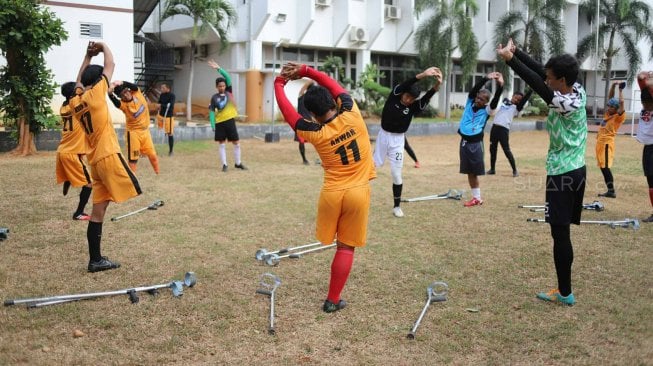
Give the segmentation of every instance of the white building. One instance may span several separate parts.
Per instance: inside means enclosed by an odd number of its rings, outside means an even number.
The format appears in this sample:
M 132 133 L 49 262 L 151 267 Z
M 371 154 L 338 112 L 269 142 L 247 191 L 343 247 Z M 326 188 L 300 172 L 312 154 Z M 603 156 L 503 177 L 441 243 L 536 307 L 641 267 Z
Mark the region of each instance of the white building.
M 56 14 L 63 22 L 64 29 L 68 32 L 68 39 L 59 46 L 55 47 L 46 54 L 47 66 L 53 71 L 55 83 L 60 84 L 75 80 L 86 51 L 86 46 L 89 41 L 99 41 L 107 43 L 110 47 L 116 63 L 113 79 L 118 80 L 134 80 L 134 49 L 133 45 L 134 23 L 134 13 L 131 0 L 96 0 L 92 1 L 68 0 L 66 1 L 43 1 L 43 4 Z M 56 94 L 53 103 L 53 110 L 57 112 L 63 100 L 60 94 Z M 124 121 L 124 114 L 112 108 L 114 121 Z M 92 63 L 102 64 L 104 59 L 102 53 L 92 60 Z
M 238 22 L 230 34 L 231 47 L 223 54 L 218 54 L 217 34 L 209 34 L 199 40 L 201 59 L 196 65 L 193 102 L 200 109 L 207 105 L 210 97 L 214 92 L 215 73 L 202 60 L 213 58 L 231 74 L 234 80 L 234 88 L 241 113 L 248 115 L 250 120 L 269 120 L 273 110 L 272 76 L 284 61 L 298 61 L 319 67 L 328 56 L 340 56 L 345 64 L 345 76 L 355 80 L 367 64 L 374 63 L 385 75 L 380 84 L 389 86 L 401 81 L 407 68 L 414 69 L 411 63 L 415 57 L 414 33 L 419 23 L 414 13 L 412 0 L 231 0 L 238 13 Z M 158 7 L 142 30 L 147 34 L 155 34 L 176 48 L 177 71 L 172 75 L 178 99 L 183 99 L 188 85 L 188 30 L 192 23 L 189 17 L 177 16 L 158 25 Z M 495 23 L 507 10 L 523 7 L 522 0 L 479 0 L 479 13 L 472 20 L 480 48 L 476 78 L 494 69 L 496 47 L 492 40 Z M 566 28 L 566 51 L 573 54 L 579 39 L 589 32 L 590 24 L 579 15 L 578 0 L 568 0 L 562 18 Z M 468 86 L 462 85 L 459 68 L 455 67 L 451 82 L 453 104 L 464 104 Z M 624 77 L 626 72 L 624 59 L 617 59 L 613 67 L 613 76 Z M 589 95 L 594 95 L 594 72 L 586 72 L 583 77 Z M 592 70 L 596 65 L 595 60 L 589 59 L 583 65 L 583 70 Z M 603 80 L 598 80 L 596 91 L 600 97 L 603 92 Z M 444 104 L 444 92 L 434 103 L 436 107 Z M 646 45 L 642 45 L 643 60 L 649 60 Z M 650 62 L 643 68 L 653 68 Z

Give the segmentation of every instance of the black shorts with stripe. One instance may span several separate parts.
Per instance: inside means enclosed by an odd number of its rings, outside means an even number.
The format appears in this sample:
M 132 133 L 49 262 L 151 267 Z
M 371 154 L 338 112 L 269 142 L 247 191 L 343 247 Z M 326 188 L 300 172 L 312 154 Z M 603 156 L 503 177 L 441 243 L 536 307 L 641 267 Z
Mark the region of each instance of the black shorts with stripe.
M 459 152 L 460 158 L 460 173 L 464 174 L 485 175 L 484 158 L 484 150 L 483 141 L 475 142 L 471 142 L 461 139 Z
M 235 119 L 233 118 L 226 121 L 215 124 L 215 134 L 214 141 L 222 141 L 226 140 L 231 141 L 238 141 L 239 137 L 238 132 L 236 126 Z
M 644 175 L 648 177 L 653 175 L 653 144 L 649 144 L 644 146 L 643 151 L 642 160 Z
M 586 166 L 558 175 L 548 175 L 546 180 L 545 221 L 553 225 L 559 225 L 580 224 L 584 193 L 586 184 Z

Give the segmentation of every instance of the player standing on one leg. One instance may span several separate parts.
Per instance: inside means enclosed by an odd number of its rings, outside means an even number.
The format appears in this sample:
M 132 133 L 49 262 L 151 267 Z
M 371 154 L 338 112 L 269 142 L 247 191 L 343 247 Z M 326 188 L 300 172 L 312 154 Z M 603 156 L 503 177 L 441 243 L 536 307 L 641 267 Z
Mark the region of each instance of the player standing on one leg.
M 234 148 L 235 169 L 248 170 L 241 162 L 241 150 L 238 132 L 236 126 L 235 119 L 238 114 L 236 103 L 233 97 L 231 79 L 228 73 L 213 60 L 208 61 L 209 66 L 217 70 L 220 75 L 215 81 L 217 93 L 212 96 L 209 108 L 209 116 L 211 125 L 215 132 L 214 140 L 219 142 L 219 151 L 222 164 L 222 171 L 226 173 L 228 168 L 226 156 L 226 140 L 232 141 Z
M 78 118 L 84 129 L 90 148 L 87 156 L 91 167 L 91 176 L 93 183 L 93 206 L 87 232 L 90 259 L 88 266 L 88 272 L 95 272 L 118 268 L 120 264 L 101 255 L 101 244 L 103 220 L 110 201 L 119 203 L 141 194 L 139 183 L 121 153 L 116 134 L 113 125 L 106 100 L 110 82 L 115 66 L 112 53 L 107 45 L 101 42 L 89 42 L 77 79 L 76 96 L 72 98 L 69 103 L 73 111 L 74 118 Z M 101 51 L 104 55 L 104 66 L 90 64 L 91 58 L 99 54 Z
M 367 127 L 354 100 L 338 83 L 325 74 L 307 66 L 289 62 L 282 69 L 281 75 L 274 80 L 275 94 L 280 109 L 286 121 L 300 136 L 313 145 L 321 158 L 324 171 L 324 180 L 319 199 L 316 223 L 316 237 L 323 244 L 330 244 L 337 237 L 337 248 L 332 262 L 328 295 L 323 305 L 323 311 L 330 313 L 344 308 L 347 304 L 340 296 L 349 276 L 353 262 L 355 248 L 365 246 L 370 202 L 370 180 L 376 177 Z M 304 102 L 306 107 L 314 117 L 315 121 L 306 120 L 293 108 L 285 94 L 284 87 L 288 81 L 297 79 L 307 77 L 316 81 L 319 85 L 310 86 L 306 92 Z
M 650 203 L 653 207 L 653 71 L 644 71 L 639 73 L 637 79 L 641 92 L 641 98 L 642 110 L 640 114 L 636 139 L 644 145 L 642 159 L 643 169 L 647 180 Z M 653 222 L 653 213 L 652 215 L 641 221 L 650 223 Z
M 90 216 L 83 211 L 90 197 L 92 190 L 92 185 L 91 178 L 83 159 L 89 148 L 84 131 L 78 119 L 73 116 L 69 101 L 74 96 L 75 90 L 75 82 L 66 82 L 61 87 L 61 92 L 65 99 L 60 109 L 60 114 L 63 126 L 62 127 L 61 140 L 57 149 L 56 164 L 56 173 L 57 183 L 63 183 L 63 195 L 67 195 L 70 186 L 82 188 L 77 209 L 73 215 L 73 220 L 89 220 Z
M 374 163 L 377 168 L 381 167 L 388 158 L 393 182 L 392 188 L 393 196 L 393 216 L 402 218 L 404 214 L 400 206 L 403 183 L 402 178 L 403 155 L 405 140 L 405 133 L 408 129 L 414 115 L 427 108 L 431 98 L 438 90 L 443 77 L 441 71 L 435 67 L 430 67 L 413 77 L 394 87 L 387 99 L 384 106 L 381 118 L 381 127 L 378 134 L 374 151 Z M 419 100 L 420 91 L 415 83 L 419 80 L 430 76 L 435 78 L 435 84 Z
M 623 95 L 623 89 L 626 85 L 625 81 L 621 83 L 617 82 L 611 85 L 606 111 L 602 122 L 597 134 L 596 149 L 596 157 L 598 165 L 603 175 L 607 188 L 607 192 L 598 194 L 599 197 L 603 197 L 616 198 L 616 192 L 614 186 L 614 179 L 610 169 L 613 163 L 614 158 L 615 138 L 620 127 L 626 119 Z M 619 99 L 614 98 L 615 89 L 617 85 L 620 85 L 619 94 Z
M 571 269 L 573 261 L 573 250 L 570 234 L 570 223 L 580 224 L 586 180 L 585 156 L 587 133 L 586 96 L 584 88 L 576 81 L 579 73 L 579 65 L 576 59 L 568 54 L 553 57 L 543 66 L 518 49 L 510 39 L 505 47 L 497 46 L 498 55 L 550 106 L 546 126 L 549 136 L 549 146 L 546 162 L 547 178 L 546 182 L 545 219 L 550 225 L 553 242 L 553 255 L 559 287 L 547 293 L 538 293 L 537 298 L 547 301 L 557 302 L 568 305 L 573 305 L 575 301 L 571 285 Z
M 149 110 L 146 98 L 135 84 L 123 81 L 114 81 L 109 90 L 109 96 L 115 107 L 121 110 L 126 117 L 125 140 L 126 147 L 130 168 L 136 173 L 137 164 L 141 154 L 147 156 L 155 173 L 159 175 L 159 164 L 158 159 L 151 136 L 150 129 L 150 117 Z M 114 91 L 120 97 L 119 99 L 114 95 Z
M 497 110 L 494 114 L 492 127 L 490 133 L 490 162 L 491 168 L 486 174 L 491 175 L 495 174 L 495 167 L 499 143 L 511 166 L 514 178 L 519 176 L 514 157 L 509 146 L 509 134 L 511 125 L 513 118 L 521 112 L 531 95 L 533 90 L 529 90 L 526 95 L 519 92 L 514 93 L 511 99 L 505 98 Z
M 159 128 L 163 128 L 165 133 L 168 137 L 169 152 L 168 156 L 173 156 L 174 138 L 174 107 L 176 100 L 175 94 L 171 92 L 170 86 L 166 83 L 162 83 L 160 86 L 160 93 L 158 104 L 159 104 L 157 116 L 157 124 Z
M 470 201 L 464 203 L 465 208 L 484 204 L 481 195 L 480 184 L 478 176 L 485 174 L 483 141 L 485 126 L 492 112 L 496 108 L 503 89 L 503 78 L 500 72 L 492 72 L 478 82 L 470 91 L 459 126 L 458 133 L 461 137 L 461 141 L 459 150 L 460 160 L 460 174 L 467 174 L 472 194 Z M 492 79 L 496 79 L 498 84 L 494 97 L 489 105 L 491 93 L 488 89 L 483 89 L 483 86 Z

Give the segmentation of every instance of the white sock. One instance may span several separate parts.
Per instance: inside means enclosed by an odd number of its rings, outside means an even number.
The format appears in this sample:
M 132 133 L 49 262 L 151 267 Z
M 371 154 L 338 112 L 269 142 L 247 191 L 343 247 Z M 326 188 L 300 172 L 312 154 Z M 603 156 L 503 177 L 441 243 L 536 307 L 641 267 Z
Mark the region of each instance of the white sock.
M 238 143 L 239 144 L 234 144 L 234 156 L 236 166 L 241 164 L 241 153 L 240 144 Z
M 226 154 L 226 147 L 225 143 L 220 143 L 219 146 L 219 152 L 222 163 L 222 165 L 227 165 Z
M 475 199 L 476 198 L 480 200 L 481 198 L 481 192 L 480 188 L 473 188 L 471 189 L 472 195 Z

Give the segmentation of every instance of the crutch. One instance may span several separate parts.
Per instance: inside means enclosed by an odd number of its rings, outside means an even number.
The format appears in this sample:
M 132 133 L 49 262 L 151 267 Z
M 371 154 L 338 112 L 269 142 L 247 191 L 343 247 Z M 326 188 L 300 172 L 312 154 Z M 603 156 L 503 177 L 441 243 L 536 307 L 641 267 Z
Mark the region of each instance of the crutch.
M 111 221 L 115 222 L 121 219 L 134 215 L 143 211 L 150 210 L 156 210 L 164 205 L 164 202 L 161 200 L 157 200 L 148 206 L 128 213 L 123 215 L 111 218 Z
M 265 273 L 261 276 L 259 284 L 260 288 L 256 290 L 256 293 L 266 295 L 270 297 L 270 313 L 269 318 L 270 324 L 268 329 L 268 333 L 275 336 L 274 315 L 274 308 L 275 292 L 278 287 L 281 283 L 281 281 L 279 277 L 271 273 Z
M 461 200 L 464 192 L 453 189 L 449 189 L 447 193 L 425 196 L 407 199 L 401 199 L 402 202 L 414 202 L 430 200 L 445 199 L 450 199 Z
M 583 209 L 588 210 L 594 210 L 598 212 L 603 211 L 605 208 L 603 204 L 599 201 L 592 201 L 594 202 L 590 203 L 583 204 Z M 524 208 L 530 208 L 531 213 L 532 212 L 544 212 L 545 210 L 545 206 L 543 205 L 534 205 L 530 206 L 526 205 L 521 205 L 517 207 Z
M 407 336 L 408 339 L 414 339 L 416 331 L 418 327 L 430 304 L 434 302 L 442 302 L 447 300 L 446 296 L 448 292 L 448 285 L 444 282 L 440 282 L 436 281 L 436 282 L 431 283 L 427 289 L 427 300 L 424 307 L 417 320 L 410 331 Z
M 137 292 L 147 292 L 154 295 L 161 288 L 171 288 L 174 297 L 179 297 L 183 295 L 183 287 L 193 287 L 196 283 L 196 276 L 194 272 L 187 272 L 184 277 L 184 281 L 173 281 L 163 284 L 149 286 L 135 287 L 119 290 L 103 292 L 75 294 L 69 295 L 60 295 L 47 297 L 4 300 L 4 306 L 9 306 L 21 304 L 26 304 L 28 308 L 33 308 L 64 303 L 67 302 L 103 297 L 119 295 L 127 295 L 132 303 L 137 303 L 139 300 Z
M 275 251 L 268 252 L 266 248 L 262 248 L 256 251 L 255 258 L 260 261 L 263 261 L 268 255 L 275 254 L 283 254 L 292 251 L 312 247 L 321 245 L 321 242 L 315 242 L 313 243 L 305 244 L 300 246 L 283 248 Z
M 581 220 L 580 223 L 583 224 L 592 224 L 605 225 L 609 226 L 614 229 L 614 228 L 619 227 L 627 228 L 631 226 L 634 230 L 638 230 L 640 228 L 640 224 L 638 219 L 633 219 L 627 218 L 623 220 L 609 220 L 603 221 Z M 530 222 L 546 222 L 544 219 L 528 218 L 527 221 Z
M 318 247 L 297 252 L 284 254 L 285 255 L 270 254 L 265 257 L 265 263 L 270 266 L 277 266 L 282 258 L 300 258 L 304 254 L 324 250 L 336 246 L 336 242 L 328 245 L 322 245 Z

